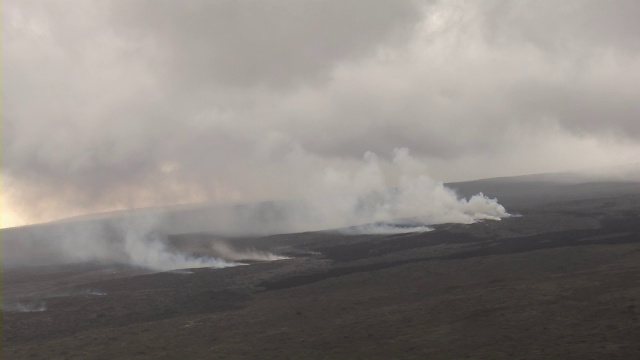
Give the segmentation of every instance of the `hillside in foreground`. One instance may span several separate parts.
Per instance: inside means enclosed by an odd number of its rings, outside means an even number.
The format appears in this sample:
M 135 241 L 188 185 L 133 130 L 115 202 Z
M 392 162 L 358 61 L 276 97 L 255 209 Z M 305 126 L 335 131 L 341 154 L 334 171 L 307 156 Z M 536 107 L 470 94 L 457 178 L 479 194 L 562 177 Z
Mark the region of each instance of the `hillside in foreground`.
M 560 197 L 547 182 L 527 181 L 528 196 L 508 197 L 510 189 L 498 186 L 485 192 L 498 197 L 521 216 L 472 224 L 443 224 L 429 232 L 387 235 L 349 235 L 332 231 L 223 238 L 206 233 L 183 233 L 170 237 L 170 247 L 195 254 L 206 254 L 215 242 L 222 242 L 239 250 L 271 251 L 291 258 L 221 269 L 196 269 L 153 273 L 143 269 L 93 263 L 62 266 L 3 269 L 2 353 L 5 359 L 183 359 L 515 359 L 638 359 L 640 350 L 640 186 L 633 182 L 580 182 L 568 184 Z

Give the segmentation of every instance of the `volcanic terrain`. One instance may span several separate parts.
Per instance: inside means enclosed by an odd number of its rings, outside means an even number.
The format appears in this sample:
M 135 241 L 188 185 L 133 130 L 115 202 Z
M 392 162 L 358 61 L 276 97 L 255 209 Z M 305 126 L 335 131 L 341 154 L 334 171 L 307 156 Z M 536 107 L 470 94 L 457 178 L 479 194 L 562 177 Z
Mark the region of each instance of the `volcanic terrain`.
M 215 269 L 204 268 L 157 272 L 131 267 L 95 263 L 58 266 L 4 268 L 2 288 L 2 358 L 6 359 L 640 359 L 640 182 L 604 182 L 544 183 L 537 179 L 502 186 L 482 184 L 490 196 L 504 196 L 504 204 L 513 216 L 499 221 L 437 225 L 429 232 L 382 235 L 351 235 L 343 231 L 325 231 L 255 237 L 226 237 L 203 233 L 173 235 L 169 240 L 170 248 L 195 255 L 214 255 L 212 244 L 221 243 L 240 252 L 270 252 L 290 258 L 272 261 L 245 261 L 248 265 Z M 450 184 L 461 193 L 477 191 L 478 183 Z M 517 195 L 520 188 L 529 190 L 529 196 Z

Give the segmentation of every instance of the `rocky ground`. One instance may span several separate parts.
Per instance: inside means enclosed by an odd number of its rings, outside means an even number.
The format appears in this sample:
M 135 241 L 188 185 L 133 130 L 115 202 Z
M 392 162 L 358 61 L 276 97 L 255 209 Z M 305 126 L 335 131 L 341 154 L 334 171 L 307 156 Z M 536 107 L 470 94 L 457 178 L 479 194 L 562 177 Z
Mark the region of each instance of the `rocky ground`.
M 467 359 L 640 359 L 640 195 L 635 193 L 560 202 L 530 203 L 508 209 L 522 216 L 467 225 L 441 224 L 432 232 L 390 235 L 348 235 L 337 232 L 320 232 L 225 240 L 235 248 L 265 250 L 287 255 L 292 258 L 221 269 L 197 269 L 157 273 L 121 266 L 90 264 L 59 267 L 40 267 L 4 270 L 2 288 L 2 359 Z M 197 254 L 206 254 L 215 238 L 207 234 L 186 234 L 171 238 L 173 248 Z

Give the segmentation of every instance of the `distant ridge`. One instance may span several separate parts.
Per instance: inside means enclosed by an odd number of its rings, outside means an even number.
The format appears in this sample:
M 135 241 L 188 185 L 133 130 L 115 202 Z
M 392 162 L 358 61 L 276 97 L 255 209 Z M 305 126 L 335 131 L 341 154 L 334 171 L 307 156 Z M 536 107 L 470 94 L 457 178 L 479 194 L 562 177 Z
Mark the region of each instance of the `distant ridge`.
M 640 193 L 640 162 L 603 168 L 595 168 L 573 171 L 487 178 L 469 181 L 445 183 L 445 185 L 457 191 L 459 195 L 467 198 L 481 192 L 490 197 L 494 197 L 507 207 L 535 205 L 556 201 Z M 71 223 L 105 221 L 122 218 L 132 215 L 141 216 L 157 214 L 170 215 L 172 226 L 179 231 L 188 225 L 208 223 L 208 218 L 215 216 L 227 217 L 230 210 L 236 215 L 240 213 L 244 218 L 261 223 L 275 217 L 283 216 L 287 207 L 295 201 L 282 201 L 267 201 L 251 203 L 229 203 L 225 204 L 201 203 L 184 204 L 99 212 L 65 218 L 42 223 L 1 229 L 6 233 L 14 230 Z
M 490 178 L 471 181 L 457 182 L 445 184 L 457 191 L 459 195 L 466 197 L 481 192 L 490 197 L 498 198 L 499 202 L 508 207 L 519 207 L 571 200 L 640 194 L 640 163 L 633 163 L 624 165 L 602 168 L 597 168 L 566 172 L 554 173 L 546 173 L 505 177 Z
M 606 167 L 587 168 L 576 170 L 557 172 L 549 172 L 508 176 L 503 176 L 462 181 L 451 182 L 448 184 L 456 184 L 476 182 L 496 182 L 504 180 L 511 182 L 528 181 L 562 182 L 567 183 L 572 183 L 622 181 L 640 181 L 640 162 Z

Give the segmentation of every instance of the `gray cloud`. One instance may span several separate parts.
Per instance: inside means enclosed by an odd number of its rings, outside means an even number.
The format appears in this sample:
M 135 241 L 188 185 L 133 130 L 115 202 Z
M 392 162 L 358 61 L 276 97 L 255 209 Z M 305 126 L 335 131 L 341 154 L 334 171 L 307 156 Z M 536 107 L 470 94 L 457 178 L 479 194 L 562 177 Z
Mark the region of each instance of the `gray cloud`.
M 319 1 L 271 1 L 267 2 L 222 0 L 224 1 L 190 1 L 188 5 L 178 1 L 130 2 L 115 2 L 113 15 L 122 34 L 153 45 L 153 63 L 158 71 L 165 71 L 172 86 L 192 88 L 219 86 L 264 86 L 268 87 L 289 86 L 326 78 L 333 66 L 342 61 L 369 55 L 378 47 L 404 38 L 421 16 L 417 2 L 384 0 L 370 1 L 357 0 L 347 3 Z
M 640 30 L 640 26 L 634 17 L 640 10 L 640 4 L 632 0 L 622 0 L 614 2 L 603 0 L 571 0 L 559 2 L 547 0 L 537 1 L 518 1 L 496 0 L 487 2 L 478 8 L 485 26 L 484 32 L 490 40 L 499 43 L 527 43 L 551 52 L 572 52 L 578 50 L 587 50 L 595 48 L 611 48 L 625 52 L 637 52 L 640 47 L 640 40 L 637 35 Z
M 347 3 L 316 1 L 216 1 L 54 2 L 13 0 L 3 2 L 2 40 L 3 148 L 3 175 L 12 208 L 35 221 L 103 209 L 206 200 L 225 201 L 296 197 L 309 188 L 309 174 L 317 174 L 317 169 L 357 169 L 366 150 L 381 155 L 381 168 L 389 168 L 393 149 L 403 147 L 432 168 L 434 177 L 463 179 L 601 165 L 636 160 L 640 154 L 638 108 L 640 65 L 636 1 L 569 1 L 560 3 L 544 1 L 351 1 Z

